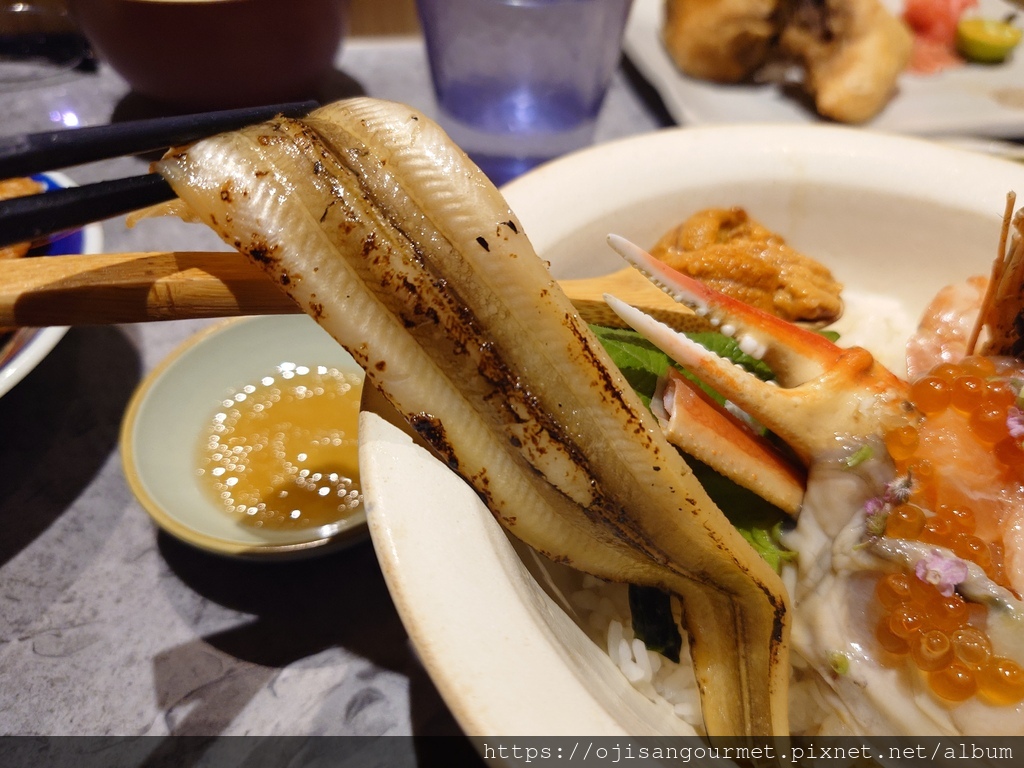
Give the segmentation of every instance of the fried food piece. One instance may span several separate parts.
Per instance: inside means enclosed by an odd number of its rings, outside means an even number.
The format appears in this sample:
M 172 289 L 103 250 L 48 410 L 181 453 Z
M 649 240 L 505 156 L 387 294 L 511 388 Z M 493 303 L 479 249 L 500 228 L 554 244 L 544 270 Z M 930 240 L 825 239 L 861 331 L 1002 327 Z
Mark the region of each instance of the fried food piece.
M 14 178 L 0 180 L 0 200 L 3 200 L 35 194 L 44 191 L 45 187 L 42 183 L 27 177 L 16 177 Z
M 862 123 L 874 117 L 888 102 L 894 93 L 897 79 L 909 62 L 913 45 L 912 34 L 904 23 L 893 15 L 877 0 L 796 0 L 792 13 L 780 36 L 780 50 L 802 62 L 805 73 L 804 86 L 813 97 L 817 111 L 823 116 L 846 123 Z
M 0 201 L 12 198 L 26 196 L 39 193 L 45 190 L 44 185 L 30 178 L 22 177 L 0 180 Z M 30 249 L 31 243 L 24 242 L 0 248 L 0 259 L 20 258 L 27 254 Z
M 682 72 L 696 78 L 724 83 L 775 79 L 772 71 L 781 67 L 786 72 L 794 64 L 805 90 L 813 98 L 816 109 L 822 116 L 845 123 L 862 123 L 876 116 L 892 97 L 898 77 L 909 62 L 913 45 L 912 34 L 904 22 L 890 13 L 879 0 L 666 0 L 662 37 L 666 50 Z
M 706 209 L 698 212 L 664 235 L 651 251 L 652 255 L 677 270 L 699 280 L 714 289 L 790 321 L 825 323 L 836 320 L 842 313 L 841 286 L 826 267 L 788 246 L 783 238 L 750 217 L 744 209 L 735 207 L 730 209 Z
M 767 61 L 778 30 L 775 18 L 780 4 L 777 0 L 666 0 L 662 35 L 664 45 L 677 66 L 685 73 L 697 78 L 726 83 L 738 82 L 747 79 Z

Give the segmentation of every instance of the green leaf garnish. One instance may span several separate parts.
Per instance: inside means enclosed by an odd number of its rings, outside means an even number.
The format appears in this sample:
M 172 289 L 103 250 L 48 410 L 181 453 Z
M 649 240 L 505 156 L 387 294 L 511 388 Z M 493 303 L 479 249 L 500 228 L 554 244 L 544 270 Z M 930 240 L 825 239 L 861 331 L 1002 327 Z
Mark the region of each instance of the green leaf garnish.
M 769 381 L 775 378 L 773 372 L 767 364 L 743 352 L 734 338 L 717 332 L 686 333 L 689 338 L 722 357 L 740 366 L 764 381 Z
M 590 326 L 614 363 L 621 371 L 630 385 L 637 393 L 648 408 L 655 391 L 658 380 L 673 363 L 668 356 L 638 333 L 630 329 L 622 329 L 599 326 Z
M 866 461 L 872 458 L 874 451 L 870 445 L 865 444 L 844 459 L 844 463 L 847 468 L 853 468 Z
M 615 364 L 648 408 L 659 379 L 669 367 L 674 367 L 697 384 L 720 403 L 724 402 L 724 398 L 690 375 L 676 364 L 663 352 L 633 329 L 624 329 L 601 326 L 590 326 Z M 703 332 L 684 334 L 720 356 L 742 366 L 763 380 L 775 378 L 767 365 L 743 352 L 735 340 L 720 333 Z
M 850 660 L 847 655 L 839 651 L 833 651 L 828 654 L 828 662 L 834 674 L 838 676 L 843 676 L 849 674 L 850 668 Z
M 785 513 L 753 492 L 740 486 L 691 456 L 687 456 L 687 462 L 693 470 L 696 477 L 712 499 L 743 537 L 774 570 L 779 571 L 783 563 L 796 557 L 796 553 L 784 547 L 781 540 L 783 531 L 789 519 Z

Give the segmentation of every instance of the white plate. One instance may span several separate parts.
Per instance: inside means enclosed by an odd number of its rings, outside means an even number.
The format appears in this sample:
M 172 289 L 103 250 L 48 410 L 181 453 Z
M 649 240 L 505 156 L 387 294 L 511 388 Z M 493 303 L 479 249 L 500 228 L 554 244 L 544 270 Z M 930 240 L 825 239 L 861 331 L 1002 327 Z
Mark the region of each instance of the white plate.
M 17 331 L 0 344 L 0 397 L 8 392 L 45 358 L 67 331 L 67 327 L 49 327 L 40 329 L 24 328 Z M 31 253 L 34 255 L 55 255 L 71 253 L 89 254 L 102 252 L 102 229 L 100 224 L 91 224 Z M 71 179 L 61 173 L 52 172 L 34 176 L 50 188 L 77 186 Z
M 734 126 L 718 128 L 676 129 L 596 147 L 552 163 L 507 185 L 504 193 L 537 248 L 558 277 L 592 275 L 621 267 L 603 241 L 613 231 L 642 244 L 652 244 L 665 230 L 702 206 L 740 205 L 803 250 L 828 264 L 847 287 L 848 299 L 867 291 L 892 295 L 895 319 L 853 300 L 850 309 L 861 329 L 904 335 L 931 295 L 946 283 L 988 270 L 997 246 L 1006 191 L 1024 189 L 1024 167 L 926 141 L 829 126 Z M 473 492 L 398 429 L 371 413 L 362 415 L 360 462 L 371 532 L 393 598 L 424 663 L 461 726 L 472 736 L 685 734 L 689 729 L 663 704 L 653 704 L 631 688 L 603 650 L 576 625 L 551 588 L 568 574 L 555 567 L 544 568 L 507 538 Z
M 994 66 L 972 64 L 933 75 L 922 76 L 907 73 L 900 76 L 897 95 L 867 127 L 890 132 L 937 136 L 968 135 L 1010 138 L 1024 136 L 1024 49 L 1007 62 Z M 785 96 L 774 86 L 742 85 L 719 85 L 690 78 L 680 73 L 666 52 L 660 40 L 663 0 L 634 0 L 634 5 L 624 39 L 624 48 L 631 61 L 660 94 L 668 110 L 679 124 L 696 125 L 754 122 L 808 123 L 821 121 L 819 117 Z M 1017 11 L 1016 7 L 1000 0 L 979 0 L 978 6 L 970 14 L 1000 19 Z M 901 0 L 891 0 L 890 7 L 902 8 Z
M 365 513 L 361 508 L 342 522 L 338 531 L 325 532 L 320 529 L 268 530 L 239 524 L 205 493 L 195 470 L 199 442 L 208 429 L 211 416 L 226 394 L 269 374 L 283 361 L 308 366 L 325 365 L 362 375 L 361 370 L 344 350 L 307 315 L 240 318 L 215 325 L 187 340 L 146 377 L 135 392 L 124 417 L 121 432 L 121 454 L 127 481 L 142 505 L 161 528 L 189 544 L 218 554 L 253 558 L 290 557 L 317 554 L 366 538 Z

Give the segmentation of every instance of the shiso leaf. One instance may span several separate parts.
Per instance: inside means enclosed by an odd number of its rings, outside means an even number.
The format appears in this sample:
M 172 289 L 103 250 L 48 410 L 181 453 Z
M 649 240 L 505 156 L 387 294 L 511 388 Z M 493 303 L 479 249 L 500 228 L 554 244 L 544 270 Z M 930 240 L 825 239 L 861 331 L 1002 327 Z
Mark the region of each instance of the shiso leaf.
M 701 484 L 730 521 L 758 553 L 778 573 L 783 563 L 794 558 L 796 553 L 785 548 L 781 542 L 781 532 L 790 519 L 785 513 L 753 492 L 738 485 L 692 457 L 687 456 L 687 460 Z
M 630 329 L 623 329 L 600 326 L 590 326 L 615 364 L 620 370 L 647 407 L 649 407 L 659 379 L 673 363 L 667 355 L 638 333 Z
M 697 384 L 720 403 L 725 402 L 723 398 L 677 365 L 662 351 L 634 330 L 591 325 L 592 330 L 629 383 L 649 408 L 659 379 L 669 367 L 674 367 Z M 743 352 L 735 340 L 720 333 L 710 332 L 685 334 L 711 351 L 741 366 L 763 380 L 770 380 L 774 378 L 772 371 L 766 364 Z

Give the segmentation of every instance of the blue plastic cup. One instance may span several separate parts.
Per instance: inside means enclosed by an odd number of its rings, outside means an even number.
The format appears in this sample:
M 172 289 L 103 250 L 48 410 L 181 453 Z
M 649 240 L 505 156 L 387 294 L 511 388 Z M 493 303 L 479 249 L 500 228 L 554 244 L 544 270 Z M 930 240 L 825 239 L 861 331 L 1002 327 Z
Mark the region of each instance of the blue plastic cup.
M 440 121 L 450 135 L 498 185 L 540 163 L 591 143 L 595 122 L 621 54 L 622 37 L 632 0 L 418 0 L 418 11 L 425 36 L 435 94 L 441 110 Z

